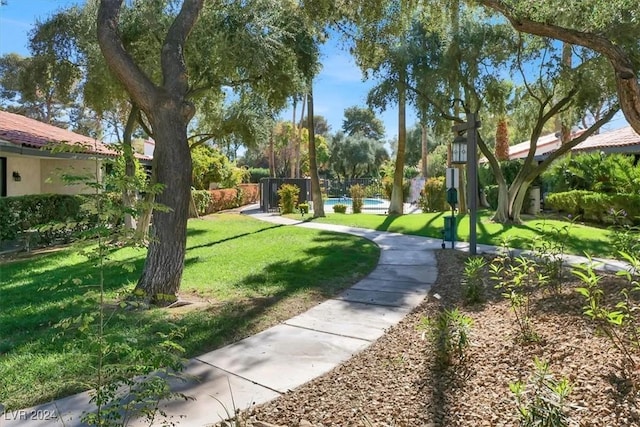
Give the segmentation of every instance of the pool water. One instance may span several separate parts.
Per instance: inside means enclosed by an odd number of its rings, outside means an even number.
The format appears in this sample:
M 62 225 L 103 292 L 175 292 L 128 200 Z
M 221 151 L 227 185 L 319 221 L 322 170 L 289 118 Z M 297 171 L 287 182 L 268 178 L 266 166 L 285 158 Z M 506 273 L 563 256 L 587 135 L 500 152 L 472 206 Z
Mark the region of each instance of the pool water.
M 352 199 L 348 197 L 342 197 L 340 198 L 329 198 L 324 201 L 324 206 L 332 206 L 338 204 L 343 204 L 348 206 L 352 206 Z M 372 206 L 370 207 L 378 206 L 382 207 L 382 206 L 387 204 L 388 202 L 382 199 L 370 198 L 363 198 L 363 206 Z

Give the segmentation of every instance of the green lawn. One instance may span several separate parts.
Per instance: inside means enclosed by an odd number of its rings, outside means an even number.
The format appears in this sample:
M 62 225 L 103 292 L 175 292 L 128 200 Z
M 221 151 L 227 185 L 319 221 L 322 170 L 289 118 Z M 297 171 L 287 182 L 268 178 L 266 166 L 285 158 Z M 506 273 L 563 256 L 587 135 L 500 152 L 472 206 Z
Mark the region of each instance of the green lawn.
M 159 333 L 166 333 L 175 326 L 184 328 L 184 337 L 178 342 L 187 349 L 185 356 L 189 357 L 239 339 L 287 318 L 317 301 L 354 283 L 374 268 L 379 256 L 379 249 L 369 241 L 352 236 L 270 224 L 239 215 L 215 215 L 209 220 L 189 221 L 187 250 L 181 294 L 188 300 L 191 293 L 212 303 L 194 310 L 177 309 L 123 310 L 116 303 L 123 293 L 132 290 L 142 268 L 144 251 L 131 248 L 119 249 L 110 255 L 104 283 L 111 315 L 105 332 L 112 346 L 109 357 L 123 364 L 133 357 L 130 347 L 150 352 L 159 344 Z M 94 311 L 96 303 L 81 297 L 85 292 L 93 288 L 99 275 L 94 265 L 74 249 L 70 248 L 61 251 L 0 264 L 0 294 L 2 298 L 0 322 L 0 401 L 13 410 L 89 388 L 94 383 L 93 372 L 95 363 L 90 340 L 84 332 L 71 328 L 63 334 L 54 326 L 59 320 Z M 133 267 L 132 272 L 118 267 L 116 263 L 127 263 Z
M 566 228 L 569 232 L 566 242 L 566 252 L 581 255 L 585 253 L 596 256 L 614 256 L 615 252 L 609 243 L 608 230 L 558 219 L 525 217 L 522 225 L 502 225 L 491 221 L 492 212 L 484 210 L 478 213 L 477 236 L 478 243 L 500 246 L 504 239 L 508 239 L 511 247 L 529 249 L 533 239 L 543 236 L 553 238 L 562 230 Z M 449 216 L 450 212 L 415 214 L 397 216 L 392 216 L 373 214 L 340 214 L 328 213 L 326 217 L 313 219 L 314 222 L 319 222 L 423 236 L 441 239 L 445 216 Z M 458 215 L 457 220 L 458 225 L 457 240 L 468 241 L 469 233 L 469 217 L 465 215 Z M 292 217 L 301 218 L 297 215 Z

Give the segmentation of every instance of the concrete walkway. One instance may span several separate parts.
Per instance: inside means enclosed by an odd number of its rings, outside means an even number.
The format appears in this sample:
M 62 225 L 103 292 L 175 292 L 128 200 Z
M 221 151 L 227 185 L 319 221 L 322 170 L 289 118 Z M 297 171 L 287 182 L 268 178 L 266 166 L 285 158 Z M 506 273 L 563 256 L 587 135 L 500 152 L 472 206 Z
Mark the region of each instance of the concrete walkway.
M 232 414 L 235 408 L 242 409 L 271 400 L 327 372 L 365 348 L 382 335 L 386 329 L 397 323 L 424 299 L 437 277 L 436 259 L 433 250 L 440 247 L 440 240 L 324 224 L 302 223 L 275 215 L 249 211 L 245 213 L 262 220 L 275 223 L 352 234 L 369 239 L 379 245 L 381 252 L 378 266 L 365 278 L 344 292 L 283 323 L 235 343 L 191 359 L 182 373 L 190 379 L 185 382 L 174 382 L 173 389 L 196 399 L 167 402 L 161 406 L 169 417 L 167 421 L 186 426 L 205 426 L 227 418 L 225 408 Z M 81 393 L 55 402 L 16 412 L 0 415 L 0 427 L 56 425 L 55 416 L 60 417 L 58 425 L 79 426 L 83 412 L 93 410 L 88 393 Z
M 368 276 L 344 292 L 283 323 L 235 343 L 191 359 L 183 372 L 189 379 L 185 382 L 173 382 L 173 389 L 195 399 L 187 401 L 174 401 L 162 404 L 162 409 L 169 417 L 166 421 L 185 426 L 201 426 L 213 424 L 227 418 L 227 414 L 269 401 L 329 371 L 368 346 L 421 302 L 437 278 L 437 269 L 434 250 L 441 248 L 441 240 L 327 224 L 301 222 L 251 209 L 243 213 L 264 221 L 280 224 L 352 234 L 366 238 L 376 243 L 381 249 L 379 264 Z M 22 411 L 0 415 L 0 427 L 64 425 L 68 427 L 81 425 L 80 420 L 83 413 L 95 409 L 89 403 L 89 393 L 83 393 Z M 627 267 L 620 261 L 601 260 L 605 270 L 614 271 Z M 478 253 L 495 253 L 498 249 L 492 246 L 478 245 Z M 586 258 L 570 256 L 566 259 L 570 263 L 586 262 Z M 469 244 L 458 241 L 456 249 L 466 251 Z M 51 419 L 52 414 L 62 419 Z M 46 416 L 47 420 L 37 420 Z

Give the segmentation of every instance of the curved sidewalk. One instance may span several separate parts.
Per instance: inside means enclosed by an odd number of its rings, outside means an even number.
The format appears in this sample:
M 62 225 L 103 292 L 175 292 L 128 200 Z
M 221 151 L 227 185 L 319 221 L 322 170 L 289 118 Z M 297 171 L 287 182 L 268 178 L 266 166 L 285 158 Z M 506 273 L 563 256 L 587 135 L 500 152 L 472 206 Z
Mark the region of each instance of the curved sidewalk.
M 441 240 L 317 223 L 305 223 L 255 211 L 244 211 L 257 219 L 275 223 L 352 234 L 372 240 L 381 248 L 381 254 L 377 267 L 366 277 L 349 289 L 303 313 L 253 336 L 189 360 L 183 373 L 189 380 L 172 383 L 172 389 L 196 400 L 179 400 L 163 403 L 160 408 L 168 414 L 166 421 L 185 426 L 199 426 L 210 425 L 228 417 L 226 410 L 231 414 L 237 409 L 246 409 L 253 405 L 269 401 L 329 371 L 369 345 L 383 334 L 387 328 L 397 323 L 424 299 L 437 277 L 436 259 L 433 250 L 440 248 Z M 83 393 L 22 411 L 0 415 L 0 427 L 57 425 L 79 426 L 82 414 L 95 408 L 89 404 L 89 393 Z M 61 420 L 51 419 L 39 420 L 34 415 L 57 415 Z

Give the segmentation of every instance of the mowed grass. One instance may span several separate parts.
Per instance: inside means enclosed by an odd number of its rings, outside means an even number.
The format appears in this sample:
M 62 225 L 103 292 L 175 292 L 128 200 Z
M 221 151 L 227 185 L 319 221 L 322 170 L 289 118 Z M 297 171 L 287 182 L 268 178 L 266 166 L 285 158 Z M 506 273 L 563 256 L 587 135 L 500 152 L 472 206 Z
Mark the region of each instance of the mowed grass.
M 167 333 L 175 327 L 183 327 L 184 337 L 177 342 L 186 348 L 186 357 L 190 357 L 244 337 L 280 321 L 356 282 L 376 266 L 380 249 L 369 241 L 354 236 L 269 224 L 238 215 L 222 214 L 203 220 L 190 220 L 188 227 L 188 241 L 181 295 L 186 299 L 196 299 L 200 301 L 197 309 L 175 309 L 123 310 L 116 304 L 124 294 L 132 290 L 141 271 L 145 254 L 142 249 L 124 248 L 111 253 L 103 276 L 110 316 L 106 328 L 107 340 L 113 344 L 111 357 L 126 364 L 131 352 L 117 350 L 123 348 L 153 349 L 159 342 L 159 333 Z M 96 358 L 86 334 L 72 328 L 64 332 L 54 327 L 60 320 L 95 311 L 96 304 L 82 297 L 89 289 L 94 289 L 99 275 L 94 263 L 71 248 L 0 264 L 0 402 L 13 409 L 22 408 L 90 388 L 95 382 Z M 117 263 L 126 263 L 133 267 L 132 271 L 123 270 Z
M 566 220 L 541 217 L 523 216 L 523 224 L 499 224 L 491 221 L 492 211 L 483 210 L 478 213 L 477 234 L 477 243 L 499 246 L 507 239 L 511 248 L 530 249 L 532 241 L 537 238 L 554 239 L 559 238 L 559 231 L 568 230 L 566 241 L 566 252 L 581 255 L 588 254 L 594 256 L 613 257 L 616 251 L 609 242 L 610 231 L 603 228 L 594 227 Z M 326 217 L 312 220 L 318 222 L 422 236 L 441 239 L 445 216 L 451 216 L 450 212 L 412 214 L 399 216 L 376 214 L 340 214 L 328 213 Z M 457 215 L 457 241 L 469 241 L 469 217 L 465 214 Z

